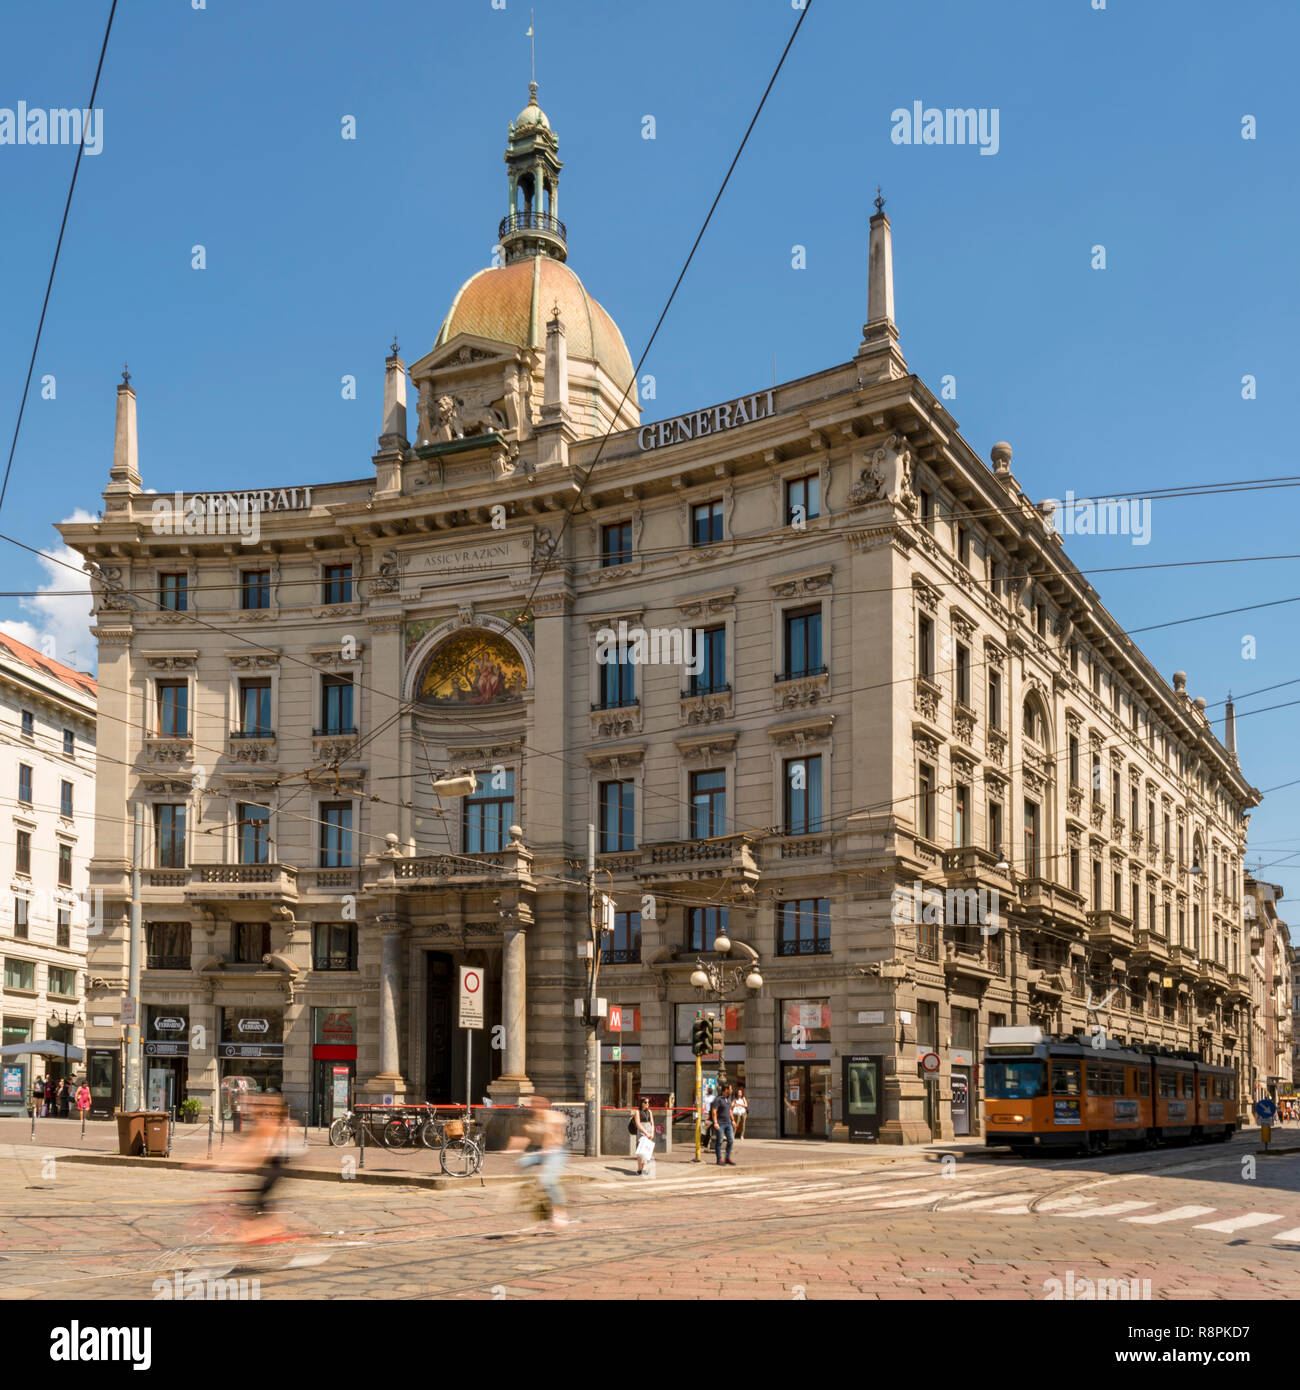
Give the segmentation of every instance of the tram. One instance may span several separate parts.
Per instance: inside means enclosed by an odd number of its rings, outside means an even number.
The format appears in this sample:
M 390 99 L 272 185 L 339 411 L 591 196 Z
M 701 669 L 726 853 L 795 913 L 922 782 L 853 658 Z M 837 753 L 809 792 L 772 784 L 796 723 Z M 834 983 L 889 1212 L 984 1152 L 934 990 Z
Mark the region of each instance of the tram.
M 1085 1035 L 1054 1039 L 1035 1026 L 991 1028 L 984 1056 L 984 1113 L 986 1146 L 1008 1146 L 1020 1154 L 1075 1148 L 1088 1155 L 1121 1144 L 1143 1147 L 1174 1142 L 1228 1141 L 1238 1126 L 1237 1076 L 1231 1068 L 1208 1063 L 1189 1053 L 1120 1046 L 1108 1039 L 1104 1048 Z

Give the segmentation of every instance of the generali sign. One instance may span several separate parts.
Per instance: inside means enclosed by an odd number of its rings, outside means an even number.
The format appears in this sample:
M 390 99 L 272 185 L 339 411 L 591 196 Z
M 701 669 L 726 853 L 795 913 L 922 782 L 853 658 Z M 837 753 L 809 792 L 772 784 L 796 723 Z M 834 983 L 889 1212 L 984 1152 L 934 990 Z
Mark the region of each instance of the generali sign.
M 774 414 L 774 390 L 770 389 L 765 392 L 735 399 L 731 402 L 641 427 L 638 433 L 639 448 L 643 451 L 696 439 L 769 417 Z

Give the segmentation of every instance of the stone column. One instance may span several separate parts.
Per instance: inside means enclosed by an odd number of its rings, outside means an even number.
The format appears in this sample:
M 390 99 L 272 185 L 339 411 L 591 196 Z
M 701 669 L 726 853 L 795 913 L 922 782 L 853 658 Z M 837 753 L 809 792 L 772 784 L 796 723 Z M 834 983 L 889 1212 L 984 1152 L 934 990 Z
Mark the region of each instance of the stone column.
M 502 1024 L 504 1031 L 504 1063 L 502 1076 L 488 1086 L 492 1098 L 510 1104 L 533 1092 L 534 1088 L 527 1075 L 526 1014 L 527 929 L 533 918 L 530 869 L 531 855 L 524 845 L 520 826 L 511 826 L 505 869 L 512 874 L 517 887 L 502 892 L 500 899 L 502 911 L 508 914 L 503 923 L 502 979 Z
M 393 1094 L 399 1101 L 403 1096 L 407 1084 L 402 1074 L 399 1044 L 399 1016 L 401 985 L 401 963 L 404 934 L 402 926 L 381 925 L 381 956 L 379 978 L 378 1017 L 379 1071 L 361 1087 L 369 1100 L 383 1094 Z
M 522 926 L 509 926 L 504 933 L 503 962 L 503 978 L 504 1076 L 511 1078 L 525 1076 L 526 1007 L 526 937 Z

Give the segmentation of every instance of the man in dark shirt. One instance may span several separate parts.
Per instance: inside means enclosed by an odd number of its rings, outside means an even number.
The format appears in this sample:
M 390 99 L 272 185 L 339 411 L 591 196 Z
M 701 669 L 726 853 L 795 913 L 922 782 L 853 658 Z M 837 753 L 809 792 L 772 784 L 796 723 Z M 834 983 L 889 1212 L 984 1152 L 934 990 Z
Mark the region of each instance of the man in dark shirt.
M 732 1118 L 732 1088 L 730 1084 L 726 1084 L 715 1098 L 710 1108 L 710 1117 L 713 1122 L 716 1146 L 717 1164 L 722 1167 L 724 1161 L 722 1147 L 724 1137 L 726 1142 L 725 1164 L 736 1166 L 731 1156 L 734 1142 L 734 1132 Z

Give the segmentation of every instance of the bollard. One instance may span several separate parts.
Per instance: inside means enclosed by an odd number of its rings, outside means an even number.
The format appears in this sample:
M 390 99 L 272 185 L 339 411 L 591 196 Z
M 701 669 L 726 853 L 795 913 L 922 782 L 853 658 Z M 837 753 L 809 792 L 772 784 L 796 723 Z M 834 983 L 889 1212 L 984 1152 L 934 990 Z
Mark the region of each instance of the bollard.
M 213 1150 L 214 1117 L 210 1114 L 209 1119 L 207 1149 L 207 1158 L 211 1159 Z
M 308 1130 L 308 1113 L 305 1108 L 303 1122 L 303 1133 L 304 1149 L 306 1149 L 309 1143 Z
M 83 1109 L 81 1111 L 81 1137 L 84 1141 L 87 1111 Z
M 224 1148 L 225 1130 L 225 1113 L 224 1104 L 220 1104 L 221 1130 L 220 1144 Z
M 30 1138 L 34 1143 L 35 1133 L 35 1126 L 36 1110 L 34 1105 L 31 1114 L 31 1125 Z
M 359 1158 L 359 1167 L 364 1169 L 365 1142 L 367 1123 L 365 1116 L 359 1117 L 358 1132 Z

